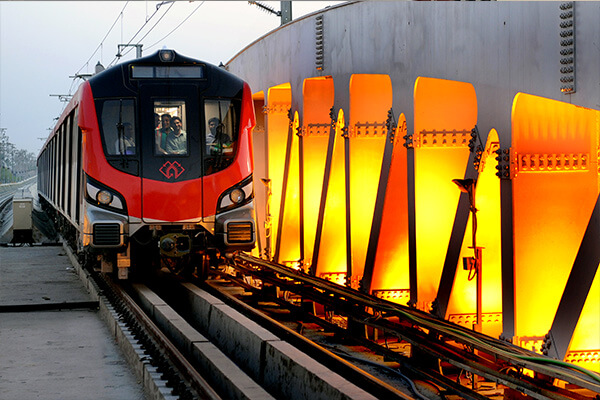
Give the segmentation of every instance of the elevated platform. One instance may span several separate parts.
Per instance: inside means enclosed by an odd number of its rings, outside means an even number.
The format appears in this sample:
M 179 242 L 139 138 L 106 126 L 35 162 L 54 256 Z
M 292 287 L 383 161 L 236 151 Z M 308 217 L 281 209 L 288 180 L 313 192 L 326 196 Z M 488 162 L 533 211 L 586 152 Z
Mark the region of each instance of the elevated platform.
M 98 315 L 96 305 L 81 282 L 61 247 L 7 247 L 0 250 L 0 384 L 3 399 L 95 399 L 99 398 L 122 399 L 146 399 L 144 393 L 107 328 Z

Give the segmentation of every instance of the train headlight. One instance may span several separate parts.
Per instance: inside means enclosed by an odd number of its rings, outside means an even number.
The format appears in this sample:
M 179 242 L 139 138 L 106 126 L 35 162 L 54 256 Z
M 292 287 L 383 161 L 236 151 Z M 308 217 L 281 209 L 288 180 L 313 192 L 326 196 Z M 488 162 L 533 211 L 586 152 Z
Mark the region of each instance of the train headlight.
M 237 184 L 222 193 L 218 201 L 217 214 L 231 209 L 239 207 L 248 202 L 254 197 L 252 175 L 250 175 Z
M 97 181 L 86 175 L 85 178 L 86 181 L 85 186 L 86 198 L 88 202 L 97 206 L 114 211 L 125 214 L 127 210 L 125 201 L 122 195 L 117 191 Z
M 99 190 L 96 196 L 97 202 L 104 205 L 108 205 L 112 202 L 113 198 L 113 195 L 109 192 L 105 190 Z
M 174 53 L 172 50 L 168 50 L 164 49 L 159 51 L 159 56 L 162 62 L 172 62 L 174 58 Z
M 245 194 L 243 190 L 239 188 L 235 188 L 237 189 L 232 190 L 230 194 L 229 195 L 230 200 L 235 204 L 239 204 L 243 202 L 245 199 Z

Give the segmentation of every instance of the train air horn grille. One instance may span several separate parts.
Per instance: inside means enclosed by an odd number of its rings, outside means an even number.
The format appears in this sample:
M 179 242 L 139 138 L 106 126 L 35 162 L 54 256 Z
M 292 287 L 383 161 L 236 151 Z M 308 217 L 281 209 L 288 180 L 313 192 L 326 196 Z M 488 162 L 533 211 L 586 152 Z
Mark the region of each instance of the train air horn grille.
M 95 224 L 93 228 L 93 237 L 94 245 L 99 246 L 117 246 L 121 244 L 120 237 L 120 228 L 119 224 L 109 223 L 103 223 L 99 224 Z
M 248 222 L 230 222 L 227 226 L 227 239 L 228 243 L 247 243 L 252 242 L 253 236 L 252 223 Z

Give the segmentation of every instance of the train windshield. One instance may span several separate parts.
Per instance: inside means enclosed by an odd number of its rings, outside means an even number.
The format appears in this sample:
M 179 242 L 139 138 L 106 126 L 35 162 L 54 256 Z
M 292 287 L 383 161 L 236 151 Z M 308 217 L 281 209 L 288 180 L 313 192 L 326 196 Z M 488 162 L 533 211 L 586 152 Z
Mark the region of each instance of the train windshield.
M 155 155 L 188 155 L 188 142 L 186 112 L 186 103 L 182 100 L 154 100 L 154 107 L 155 129 L 155 140 L 154 151 Z
M 233 101 L 225 99 L 219 99 L 217 100 L 205 100 L 204 104 L 205 112 L 205 144 L 204 151 L 207 173 L 215 172 L 225 168 L 231 164 L 234 158 L 235 154 L 238 130 L 239 112 L 239 104 Z
M 111 155 L 136 155 L 136 133 L 135 122 L 134 99 L 119 99 L 117 100 L 108 100 L 98 103 L 98 107 L 101 108 L 101 126 L 106 154 Z

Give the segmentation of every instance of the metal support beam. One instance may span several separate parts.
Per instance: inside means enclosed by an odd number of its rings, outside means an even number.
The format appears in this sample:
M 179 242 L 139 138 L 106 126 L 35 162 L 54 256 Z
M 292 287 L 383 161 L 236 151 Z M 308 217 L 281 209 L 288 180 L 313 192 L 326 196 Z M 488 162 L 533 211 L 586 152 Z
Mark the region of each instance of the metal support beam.
M 280 2 L 281 6 L 281 25 L 283 25 L 291 21 L 292 19 L 292 1 L 282 1 Z
M 393 109 L 388 110 L 387 130 L 387 134 L 378 187 L 370 235 L 367 250 L 364 269 L 363 276 L 359 289 L 366 293 L 370 292 L 372 281 L 375 261 L 381 228 L 387 187 L 389 177 L 390 173 L 394 148 L 395 133 L 396 125 L 393 116 Z
M 293 137 L 294 134 L 293 129 L 293 118 L 291 109 L 288 110 L 288 118 L 289 122 L 288 127 L 288 136 L 287 140 L 283 179 L 282 186 L 282 193 L 280 203 L 275 249 L 273 260 L 276 262 L 282 262 L 279 259 L 282 235 L 285 206 L 287 189 L 289 177 L 289 172 L 291 160 L 291 156 Z
M 136 58 L 138 58 L 138 59 L 142 57 L 142 49 L 143 45 L 141 44 L 119 44 L 118 47 L 118 52 L 116 56 L 117 57 L 119 58 L 123 56 L 121 51 L 125 48 L 130 47 L 135 47 L 136 49 Z
M 304 227 L 304 133 L 302 129 L 303 128 L 299 128 L 297 133 L 299 142 L 299 239 L 300 261 L 302 269 L 304 265 L 305 255 L 304 249 L 305 245 L 304 234 L 305 236 Z
M 600 248 L 598 244 L 600 240 L 600 195 L 597 200 L 584 235 L 560 301 L 552 326 L 546 338 L 544 346 L 545 352 L 550 356 L 560 360 L 564 359 L 590 290 L 600 262 Z
M 327 152 L 323 178 L 323 184 L 321 192 L 321 196 L 314 244 L 312 262 L 309 272 L 312 275 L 316 275 L 316 267 L 317 269 L 324 219 L 326 202 L 331 174 L 334 148 L 335 142 L 337 119 L 333 106 L 330 110 L 330 118 L 331 122 Z
M 461 192 L 457 208 L 442 272 L 436 298 L 433 304 L 432 314 L 444 319 L 450 299 L 458 265 L 462 246 L 470 214 L 471 202 L 469 198 L 469 194 Z M 466 170 L 464 174 L 465 179 L 471 176 L 476 181 L 479 174 L 475 166 L 479 156 L 478 151 L 484 151 L 481 145 L 479 149 L 474 144 L 479 135 L 476 127 L 473 131 L 471 150 Z M 476 273 L 480 274 L 480 270 Z
M 349 135 L 347 127 L 344 127 L 343 133 L 345 154 L 345 189 L 346 235 L 346 264 L 347 268 L 346 279 L 346 286 L 351 287 L 352 276 L 353 272 L 352 263 L 352 243 L 351 236 L 352 238 L 351 225 L 351 209 L 350 176 L 350 144 Z
M 459 199 L 446 255 L 436 297 L 433 304 L 432 314 L 444 319 L 446 313 L 452 291 L 463 242 L 467 227 L 470 214 L 470 205 L 469 194 L 461 192 Z M 478 174 L 473 165 L 475 155 L 472 151 L 470 155 L 468 164 L 464 175 L 465 177 L 474 176 L 477 180 Z
M 505 162 L 501 161 L 498 166 L 500 179 L 501 221 L 501 271 L 502 293 L 502 319 L 503 331 L 500 337 L 506 340 L 512 341 L 515 334 L 515 301 L 514 278 L 514 242 L 513 211 L 513 183 L 509 176 L 504 172 L 504 166 L 508 166 L 510 162 Z M 509 149 L 499 150 L 499 155 L 509 153 Z
M 416 238 L 415 187 L 415 156 L 414 151 L 413 136 L 408 134 L 404 138 L 406 141 L 405 146 L 407 149 L 407 173 L 408 229 L 409 274 L 409 279 L 410 297 L 408 305 L 413 307 L 417 305 L 418 297 L 417 261 Z

